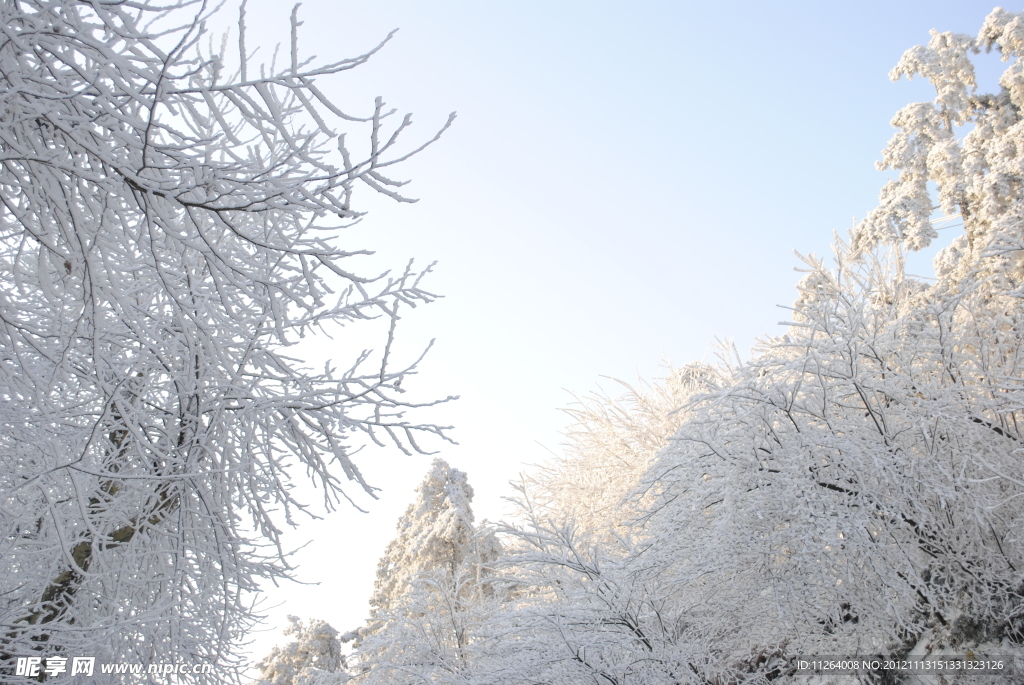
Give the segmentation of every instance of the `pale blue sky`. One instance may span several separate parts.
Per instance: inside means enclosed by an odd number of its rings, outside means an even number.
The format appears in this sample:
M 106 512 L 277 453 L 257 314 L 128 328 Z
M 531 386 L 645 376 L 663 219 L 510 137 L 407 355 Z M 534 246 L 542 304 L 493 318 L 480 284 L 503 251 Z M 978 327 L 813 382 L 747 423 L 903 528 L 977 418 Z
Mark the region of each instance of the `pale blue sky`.
M 873 206 L 886 176 L 873 167 L 892 131 L 888 121 L 901 105 L 932 96 L 922 82 L 892 84 L 886 76 L 906 48 L 927 41 L 929 28 L 975 33 L 993 5 L 975 0 L 835 3 L 551 2 L 346 2 L 306 0 L 300 11 L 303 50 L 326 59 L 362 53 L 395 27 L 398 35 L 370 64 L 333 80 L 327 90 L 355 112 L 365 113 L 376 94 L 415 117 L 414 135 L 428 136 L 456 109 L 459 119 L 438 145 L 410 162 L 404 171 L 419 204 L 396 206 L 370 201 L 371 215 L 353 235 L 353 246 L 378 249 L 379 262 L 397 266 L 409 257 L 439 263 L 430 285 L 446 299 L 409 315 L 404 349 L 409 355 L 430 337 L 438 342 L 412 389 L 421 397 L 460 393 L 463 399 L 436 412 L 438 422 L 455 424 L 460 447 L 443 449 L 442 456 L 467 471 L 478 492 L 477 515 L 498 518 L 508 479 L 558 445 L 568 390 L 586 394 L 603 375 L 627 379 L 656 376 L 663 357 L 679 364 L 705 357 L 715 336 L 732 337 L 744 354 L 755 336 L 776 331 L 794 297 L 796 250 L 827 255 L 833 231 L 844 232 Z M 326 585 L 273 590 L 272 622 L 281 627 L 285 613 L 323 618 L 345 631 L 362 622 L 377 559 L 429 461 L 363 451 L 361 465 L 383 492 L 368 516 L 344 510 L 289 536 L 294 545 L 313 540 L 298 556 L 300 578 Z M 249 0 L 250 46 L 262 45 L 266 55 L 287 36 L 288 3 Z M 999 62 L 988 56 L 982 82 L 992 84 Z M 261 635 L 254 649 L 261 654 L 276 637 Z

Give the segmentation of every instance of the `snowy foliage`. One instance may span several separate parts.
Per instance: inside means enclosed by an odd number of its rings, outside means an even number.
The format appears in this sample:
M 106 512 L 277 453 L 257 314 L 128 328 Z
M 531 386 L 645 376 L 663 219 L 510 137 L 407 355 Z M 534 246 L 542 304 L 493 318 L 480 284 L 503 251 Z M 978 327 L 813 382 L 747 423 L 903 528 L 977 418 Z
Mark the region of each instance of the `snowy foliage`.
M 345 663 L 338 632 L 322 620 L 312 620 L 306 626 L 296 616 L 288 616 L 289 624 L 283 634 L 295 636 L 284 648 L 275 647 L 269 655 L 256 665 L 262 675 L 255 685 L 340 685 L 347 682 L 349 677 L 345 670 Z
M 396 538 L 390 543 L 378 564 L 376 587 L 370 603 L 373 610 L 386 611 L 405 593 L 410 580 L 425 571 L 442 570 L 454 574 L 466 559 L 474 554 L 480 542 L 473 524 L 474 516 L 471 507 L 473 491 L 464 472 L 452 468 L 441 459 L 434 459 L 429 472 L 417 489 L 417 497 L 398 521 Z
M 667 376 L 655 385 L 642 384 L 637 389 L 619 381 L 627 392 L 621 399 L 598 393 L 578 399 L 574 406 L 565 410 L 573 421 L 565 431 L 566 443 L 562 454 L 524 477 L 518 488 L 522 494 L 521 504 L 543 518 L 570 519 L 585 530 L 601 534 L 617 531 L 635 513 L 637 503 L 625 501 L 660 449 L 665 446 L 688 414 L 682 409 L 694 394 L 706 391 L 715 381 L 715 369 L 701 364 L 692 364 L 680 369 L 669 368 Z
M 664 384 L 621 401 L 591 397 L 577 408 L 565 455 L 519 485 L 520 518 L 501 529 L 504 552 L 489 583 L 502 591 L 458 604 L 458 617 L 470 617 L 474 639 L 440 648 L 434 626 L 448 619 L 438 598 L 457 596 L 420 581 L 402 597 L 405 629 L 390 634 L 384 651 L 362 655 L 368 673 L 387 662 L 385 682 L 650 685 L 827 682 L 795 674 L 792 660 L 799 655 L 995 654 L 1024 657 L 1024 427 L 1016 414 L 1024 409 L 1024 146 L 1024 16 L 996 9 L 976 37 L 934 33 L 929 44 L 907 51 L 892 76 L 922 75 L 936 85 L 936 100 L 901 109 L 881 165 L 902 173 L 882 190 L 879 206 L 854 231 L 850 245 L 836 241 L 834 265 L 808 257 L 786 334 L 761 341 L 749 361 L 725 359 L 715 366 L 690 366 L 671 374 Z M 904 249 L 921 249 L 934 238 L 935 209 L 961 217 L 964 233 L 936 258 L 937 280 L 928 283 L 904 274 Z M 997 95 L 978 95 L 970 56 L 983 49 L 996 49 L 1010 62 Z M 884 682 L 879 673 L 861 682 Z
M 291 496 L 290 473 L 305 470 L 324 491 L 329 507 L 344 497 L 343 480 L 369 490 L 350 457 L 354 434 L 416 450 L 415 433 L 440 433 L 438 428 L 407 421 L 400 382 L 408 371 L 388 358 L 399 306 L 431 301 L 412 266 L 396 276 L 360 277 L 347 264 L 361 252 L 338 243 L 339 228 L 360 219 L 350 200 L 359 185 L 404 201 L 387 172 L 419 148 L 399 148 L 410 118 L 393 122 L 380 98 L 363 118 L 337 110 L 318 88 L 316 79 L 357 67 L 372 55 L 315 65 L 298 54 L 296 13 L 284 64 L 253 68 L 244 47 L 244 5 L 234 74 L 224 45 L 204 49 L 207 4 L 53 0 L 0 1 L 0 345 L 0 653 L 5 657 L 67 651 L 137 661 L 230 662 L 233 644 L 252 616 L 244 594 L 256 589 L 256 578 L 282 575 L 278 525 L 303 506 Z M 392 323 L 381 354 L 366 353 L 339 369 L 310 370 L 284 350 L 303 334 L 375 318 Z
M 998 8 L 987 17 L 978 37 L 933 31 L 929 44 L 909 49 L 889 76 L 893 79 L 921 75 L 936 87 L 935 101 L 910 104 L 898 112 L 891 123 L 899 130 L 885 149 L 878 168 L 900 170 L 899 178 L 884 186 L 878 207 L 855 229 L 853 247 L 860 252 L 880 242 L 901 244 L 915 250 L 926 246 L 937 236 L 931 221 L 934 209 L 962 217 L 965 231 L 936 263 L 939 273 L 965 279 L 973 268 L 1019 270 L 1024 246 L 1024 195 L 1020 179 L 1024 173 L 1024 125 L 1019 114 L 1024 104 L 1024 17 Z M 1010 64 L 1000 79 L 1000 92 L 991 94 L 978 93 L 971 54 L 995 50 Z M 1018 295 L 1021 279 L 1006 272 L 1008 291 Z M 928 184 L 934 182 L 938 194 L 933 200 Z
M 1019 479 L 1020 437 L 1014 418 L 1023 370 L 1019 349 L 1021 303 L 1007 297 L 999 317 L 981 316 L 991 304 L 976 294 L 936 297 L 919 283 L 902 277 L 898 251 L 889 259 L 847 260 L 840 246 L 838 269 L 831 271 L 813 262 L 788 336 L 767 342 L 752 361 L 736 369 L 730 385 L 704 398 L 646 477 L 660 494 L 647 515 L 645 533 L 653 542 L 643 566 L 657 572 L 662 592 L 688 608 L 677 627 L 683 641 L 708 646 L 716 663 L 749 665 L 752 653 L 812 654 L 906 653 L 929 628 L 945 629 L 951 637 L 958 622 L 982 625 L 984 635 L 1021 640 L 1024 564 L 1019 532 L 1024 521 L 1024 483 Z
M 401 685 L 427 682 L 446 683 L 465 683 L 486 651 L 485 638 L 499 593 L 492 581 L 492 563 L 502 552 L 493 531 L 486 527 L 474 528 L 470 505 L 473 494 L 465 473 L 450 467 L 444 460 L 435 459 L 426 477 L 417 490 L 417 498 L 399 521 L 397 538 L 390 543 L 379 564 L 376 589 L 371 602 L 371 617 L 355 655 L 362 672 L 356 679 L 362 685 Z

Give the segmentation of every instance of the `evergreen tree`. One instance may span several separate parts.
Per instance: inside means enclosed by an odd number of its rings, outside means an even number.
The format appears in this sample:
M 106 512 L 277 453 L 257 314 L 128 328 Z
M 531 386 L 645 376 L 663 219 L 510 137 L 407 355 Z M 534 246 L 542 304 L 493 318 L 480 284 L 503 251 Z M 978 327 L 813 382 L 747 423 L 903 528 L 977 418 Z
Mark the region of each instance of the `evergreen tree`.
M 371 604 L 371 616 L 356 653 L 361 673 L 358 677 L 360 684 L 375 685 L 432 682 L 466 682 L 474 668 L 480 669 L 481 641 L 488 615 L 497 595 L 492 580 L 492 562 L 501 554 L 501 547 L 492 529 L 474 527 L 471 505 L 473 493 L 465 473 L 451 467 L 441 459 L 435 459 L 426 477 L 417 490 L 417 497 L 398 522 L 396 538 L 390 543 L 378 565 L 378 576 Z
M 288 616 L 289 626 L 283 633 L 295 637 L 283 648 L 275 647 L 270 654 L 257 664 L 262 674 L 256 685 L 341 685 L 350 679 L 345 670 L 346 662 L 342 650 L 338 632 L 322 620 L 312 620 L 306 625 L 295 616 Z

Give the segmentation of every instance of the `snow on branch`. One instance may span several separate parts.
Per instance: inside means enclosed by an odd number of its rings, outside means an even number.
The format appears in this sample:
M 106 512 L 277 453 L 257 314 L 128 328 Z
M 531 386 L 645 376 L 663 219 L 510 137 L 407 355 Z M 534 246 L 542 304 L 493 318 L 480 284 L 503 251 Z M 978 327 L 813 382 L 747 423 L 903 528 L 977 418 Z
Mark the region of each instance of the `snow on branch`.
M 388 41 L 357 57 L 320 65 L 300 58 L 297 13 L 292 13 L 288 64 L 254 67 L 245 51 L 244 3 L 239 16 L 241 61 L 235 74 L 227 72 L 225 51 L 200 48 L 215 8 L 204 2 L 27 0 L 0 4 L 0 523 L 3 547 L 0 588 L 0 658 L 73 650 L 158 660 L 160 655 L 230 663 L 235 634 L 253 618 L 244 595 L 257 589 L 256 578 L 284 576 L 278 525 L 306 506 L 293 495 L 292 476 L 301 469 L 323 490 L 328 508 L 349 497 L 344 482 L 373 494 L 352 458 L 356 434 L 409 451 L 421 450 L 420 434 L 445 438 L 443 428 L 407 419 L 406 412 L 432 403 L 405 400 L 400 383 L 416 366 L 395 364 L 391 347 L 399 303 L 413 307 L 436 299 L 420 282 L 430 268 L 366 277 L 347 264 L 365 251 L 342 245 L 340 230 L 364 216 L 351 203 L 359 185 L 407 202 L 390 170 L 437 140 L 455 116 L 425 142 L 405 145 L 412 118 L 395 119 L 379 97 L 365 116 L 350 116 L 332 104 L 317 81 L 362 65 Z M 364 352 L 340 371 L 314 372 L 283 349 L 306 332 L 376 319 L 391 323 L 383 353 Z M 367 153 L 356 155 L 348 141 L 365 135 Z

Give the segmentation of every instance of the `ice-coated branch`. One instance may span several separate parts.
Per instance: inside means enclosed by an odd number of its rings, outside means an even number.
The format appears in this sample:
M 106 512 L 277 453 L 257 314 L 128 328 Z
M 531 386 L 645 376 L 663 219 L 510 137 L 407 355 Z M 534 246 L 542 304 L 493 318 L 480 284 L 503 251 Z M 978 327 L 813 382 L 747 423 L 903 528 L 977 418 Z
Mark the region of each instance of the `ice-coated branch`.
M 412 308 L 435 299 L 411 265 L 398 275 L 362 275 L 350 262 L 369 251 L 341 244 L 340 228 L 362 218 L 351 202 L 359 184 L 403 201 L 396 181 L 381 174 L 438 139 L 406 145 L 411 119 L 392 122 L 380 99 L 364 117 L 347 114 L 331 103 L 317 81 L 362 65 L 391 38 L 363 55 L 319 65 L 300 57 L 298 7 L 292 13 L 287 63 L 255 68 L 246 46 L 244 1 L 239 9 L 238 72 L 229 75 L 225 51 L 199 48 L 214 8 L 206 2 L 77 2 L 70 0 L 0 2 L 0 554 L 0 654 L 5 659 L 48 652 L 103 653 L 129 661 L 187 659 L 230 664 L 236 637 L 253 616 L 245 595 L 257 589 L 257 579 L 286 576 L 279 527 L 308 506 L 293 493 L 293 479 L 304 471 L 322 490 L 327 508 L 349 500 L 348 485 L 373 494 L 352 458 L 361 436 L 409 452 L 427 450 L 421 435 L 445 438 L 444 429 L 406 415 L 433 402 L 407 400 L 401 383 L 416 367 L 396 362 L 392 346 L 399 302 Z M 315 372 L 284 349 L 304 334 L 375 319 L 386 325 L 383 353 L 366 351 L 341 368 Z M 0 666 L 0 683 L 16 677 Z

